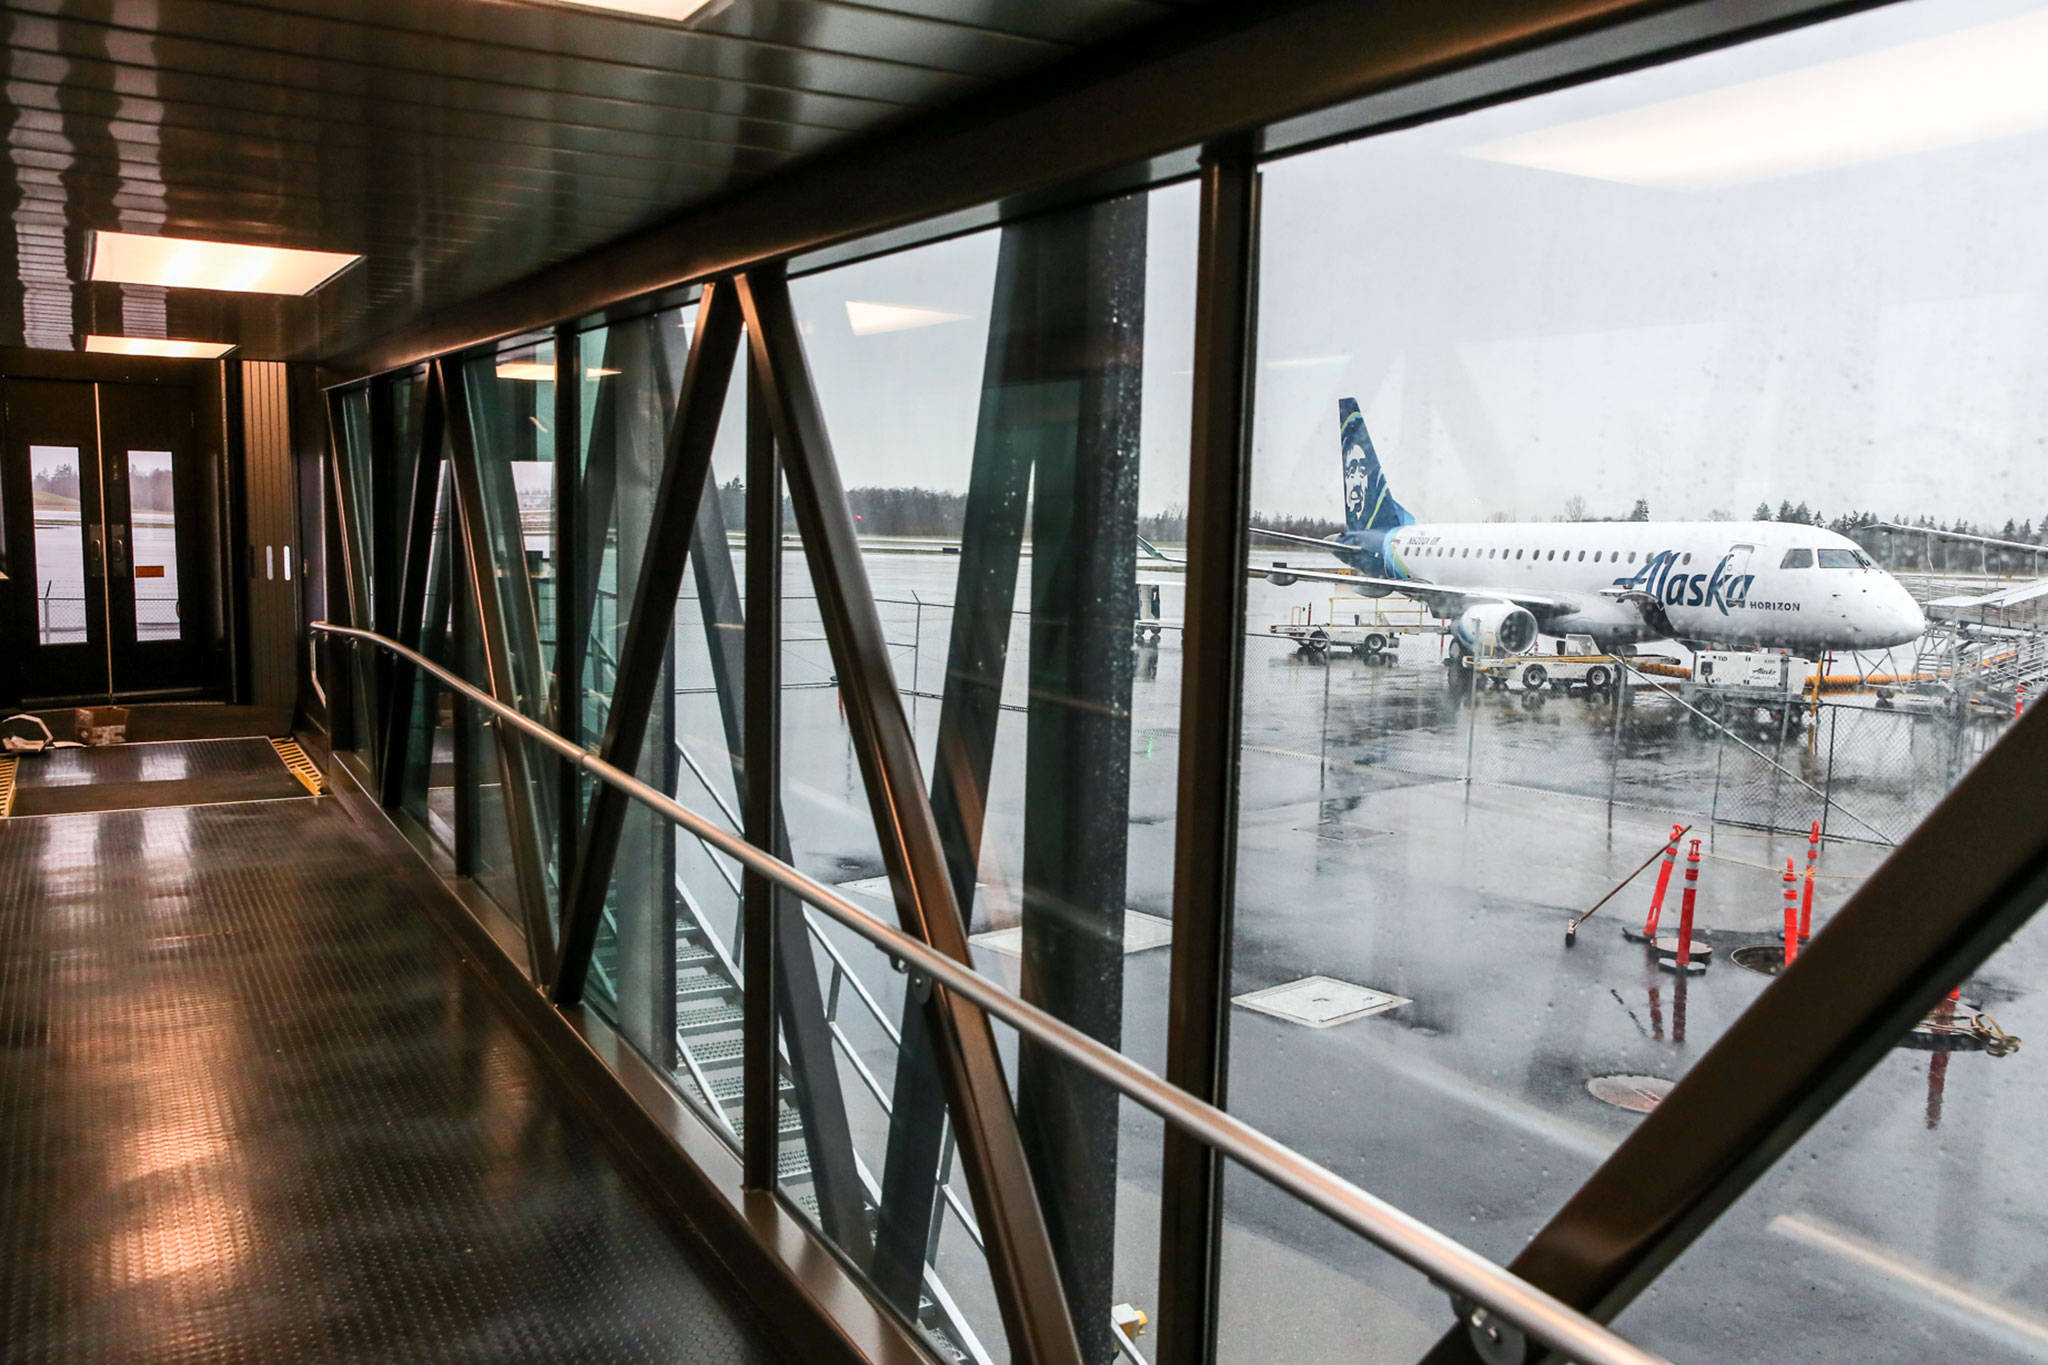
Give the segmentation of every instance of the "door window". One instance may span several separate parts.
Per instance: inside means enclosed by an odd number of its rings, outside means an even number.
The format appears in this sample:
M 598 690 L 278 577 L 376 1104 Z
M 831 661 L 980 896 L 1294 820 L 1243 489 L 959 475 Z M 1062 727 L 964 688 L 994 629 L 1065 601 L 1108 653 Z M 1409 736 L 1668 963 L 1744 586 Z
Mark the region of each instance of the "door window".
M 182 633 L 179 605 L 176 510 L 173 493 L 173 453 L 161 450 L 129 450 L 127 456 L 131 545 L 135 599 L 136 639 L 140 641 L 178 640 Z
M 39 643 L 46 644 L 71 644 L 87 642 L 86 537 L 82 513 L 81 454 L 79 447 L 33 445 L 29 447 L 34 525 L 35 607 Z

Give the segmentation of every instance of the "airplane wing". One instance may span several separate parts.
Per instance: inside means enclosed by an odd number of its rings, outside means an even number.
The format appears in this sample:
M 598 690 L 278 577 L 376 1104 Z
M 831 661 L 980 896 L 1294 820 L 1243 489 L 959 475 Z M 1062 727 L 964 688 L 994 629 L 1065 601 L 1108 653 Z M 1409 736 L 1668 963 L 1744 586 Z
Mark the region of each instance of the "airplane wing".
M 1432 614 L 1444 619 L 1454 619 L 1476 602 L 1507 602 L 1526 608 L 1540 619 L 1578 610 L 1574 600 L 1549 595 L 1363 575 L 1355 572 L 1306 569 L 1289 565 L 1251 566 L 1247 569 L 1254 577 L 1334 583 L 1355 587 L 1381 587 L 1423 603 Z
M 1328 538 L 1318 538 L 1267 529 L 1249 525 L 1248 530 L 1253 535 L 1284 542 L 1309 546 L 1334 552 L 1338 543 Z
M 1880 521 L 1868 524 L 1873 528 L 1887 531 L 1916 533 L 1934 538 L 1978 544 L 1991 547 L 2005 548 L 2039 554 L 2048 552 L 2047 546 L 1943 529 Z

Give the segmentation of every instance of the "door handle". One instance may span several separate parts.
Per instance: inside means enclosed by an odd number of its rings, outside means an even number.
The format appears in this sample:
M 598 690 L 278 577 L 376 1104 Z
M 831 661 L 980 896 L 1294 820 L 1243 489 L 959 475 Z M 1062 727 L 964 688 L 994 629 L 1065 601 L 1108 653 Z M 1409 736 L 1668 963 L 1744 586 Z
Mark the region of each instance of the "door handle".
M 94 524 L 88 529 L 86 539 L 86 572 L 89 577 L 100 578 L 105 576 L 103 529 L 100 525 Z
M 123 525 L 114 525 L 109 530 L 109 568 L 111 573 L 118 576 L 128 575 L 131 571 L 128 548 L 128 528 Z

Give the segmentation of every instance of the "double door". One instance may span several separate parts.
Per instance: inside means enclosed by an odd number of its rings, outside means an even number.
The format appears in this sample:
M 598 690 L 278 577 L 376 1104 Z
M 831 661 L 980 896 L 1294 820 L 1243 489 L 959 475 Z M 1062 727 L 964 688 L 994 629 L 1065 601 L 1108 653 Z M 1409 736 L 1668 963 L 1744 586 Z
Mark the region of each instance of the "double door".
M 200 530 L 206 483 L 195 452 L 194 391 L 180 385 L 9 378 L 0 387 L 4 455 L 0 461 L 0 525 L 5 525 L 0 590 L 8 601 L 6 650 L 15 662 L 12 690 L 29 703 L 177 694 L 195 691 L 203 684 L 205 575 Z

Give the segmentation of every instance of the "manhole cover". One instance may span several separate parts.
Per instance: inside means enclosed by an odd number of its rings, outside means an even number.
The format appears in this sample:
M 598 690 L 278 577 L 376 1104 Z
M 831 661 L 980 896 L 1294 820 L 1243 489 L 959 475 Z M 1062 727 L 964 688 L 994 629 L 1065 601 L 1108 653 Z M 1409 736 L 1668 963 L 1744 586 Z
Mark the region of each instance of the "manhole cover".
M 1586 1087 L 1596 1099 L 1631 1112 L 1649 1113 L 1673 1087 L 1674 1082 L 1661 1078 L 1642 1075 L 1612 1075 L 1590 1078 Z
M 1310 1027 L 1328 1027 L 1411 1003 L 1410 999 L 1325 976 L 1312 976 L 1235 997 L 1236 1004 Z
M 1730 959 L 1737 965 L 1754 972 L 1774 976 L 1782 971 L 1784 964 L 1784 950 L 1781 944 L 1755 944 L 1734 949 L 1730 954 Z

